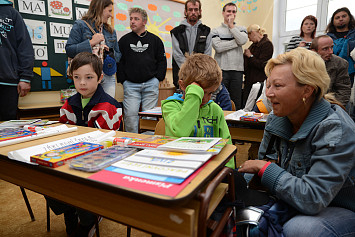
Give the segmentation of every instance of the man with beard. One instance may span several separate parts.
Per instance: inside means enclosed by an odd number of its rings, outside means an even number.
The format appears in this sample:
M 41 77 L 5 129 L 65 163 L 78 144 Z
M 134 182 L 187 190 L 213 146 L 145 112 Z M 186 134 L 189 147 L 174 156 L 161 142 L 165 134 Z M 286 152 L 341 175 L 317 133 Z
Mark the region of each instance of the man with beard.
M 336 10 L 333 14 L 330 22 L 327 27 L 326 31 L 329 36 L 333 39 L 335 45 L 333 50 L 335 54 L 347 60 L 349 64 L 348 71 L 351 81 L 351 86 L 353 85 L 355 72 L 354 63 L 353 59 L 350 56 L 350 52 L 354 49 L 355 45 L 355 20 L 353 15 L 351 14 L 349 9 L 345 7 Z
M 332 38 L 334 42 L 334 46 L 333 50 L 336 55 L 343 58 L 348 61 L 349 66 L 348 67 L 348 73 L 350 77 L 351 83 L 352 88 L 354 81 L 355 70 L 354 65 L 354 60 L 350 56 L 351 51 L 355 48 L 355 21 L 354 17 L 350 12 L 350 11 L 347 7 L 343 7 L 336 10 L 332 15 L 331 20 L 326 29 L 327 34 Z M 347 107 L 348 112 L 355 122 L 355 107 L 353 104 L 349 103 Z
M 345 107 L 349 101 L 351 89 L 350 85 L 350 81 L 348 73 L 348 64 L 346 60 L 341 58 L 338 56 L 333 54 L 333 46 L 334 46 L 332 38 L 327 35 L 322 35 L 313 39 L 310 49 L 316 52 L 324 60 L 326 67 L 327 72 L 331 80 L 329 87 L 328 92 L 334 93 L 335 98 Z
M 179 81 L 178 75 L 181 65 L 185 62 L 186 56 L 191 55 L 195 53 L 201 53 L 206 54 L 211 56 L 212 50 L 212 45 L 211 41 L 210 28 L 202 23 L 200 19 L 202 16 L 201 4 L 200 0 L 187 0 L 185 3 L 185 8 L 184 13 L 186 19 L 181 22 L 179 26 L 176 27 L 170 31 L 172 39 L 173 57 L 172 56 L 173 76 L 173 80 L 174 84 L 177 89 L 179 88 L 178 79 Z

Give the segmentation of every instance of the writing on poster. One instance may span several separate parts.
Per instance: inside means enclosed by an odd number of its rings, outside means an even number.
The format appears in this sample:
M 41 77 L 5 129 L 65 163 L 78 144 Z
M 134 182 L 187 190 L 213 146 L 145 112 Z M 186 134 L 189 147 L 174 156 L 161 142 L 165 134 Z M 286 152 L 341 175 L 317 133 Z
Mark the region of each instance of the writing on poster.
M 55 53 L 60 53 L 64 54 L 66 53 L 65 48 L 67 41 L 67 40 L 58 39 L 54 39 L 54 45 Z
M 48 60 L 48 57 L 47 46 L 37 45 L 33 45 L 34 52 L 35 58 L 35 60 Z
M 82 8 L 76 7 L 76 19 L 80 19 L 87 13 L 88 9 L 86 8 Z
M 89 6 L 91 1 L 92 0 L 76 0 L 74 1 L 77 5 L 78 4 Z
M 72 9 L 72 1 L 70 0 L 48 0 L 48 16 L 51 17 L 55 18 L 68 19 L 72 20 L 73 19 L 72 14 L 73 16 Z
M 58 37 L 69 38 L 69 36 L 72 26 L 72 24 L 66 24 L 60 23 L 50 22 L 50 36 L 53 37 Z
M 47 38 L 46 21 L 41 21 L 26 19 L 24 19 L 24 21 L 26 25 L 28 31 L 32 42 L 34 44 L 47 44 Z
M 24 13 L 36 15 L 46 15 L 45 5 L 45 1 L 31 0 L 18 0 L 18 2 L 19 12 Z

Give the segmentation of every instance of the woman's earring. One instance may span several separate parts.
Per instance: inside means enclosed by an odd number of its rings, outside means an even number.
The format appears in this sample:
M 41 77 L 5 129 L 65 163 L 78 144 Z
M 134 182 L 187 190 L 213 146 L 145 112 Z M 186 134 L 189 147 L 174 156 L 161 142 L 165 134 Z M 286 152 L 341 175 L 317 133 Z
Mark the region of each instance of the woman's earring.
M 302 99 L 304 104 L 306 105 L 306 98 L 304 96 L 303 99 Z

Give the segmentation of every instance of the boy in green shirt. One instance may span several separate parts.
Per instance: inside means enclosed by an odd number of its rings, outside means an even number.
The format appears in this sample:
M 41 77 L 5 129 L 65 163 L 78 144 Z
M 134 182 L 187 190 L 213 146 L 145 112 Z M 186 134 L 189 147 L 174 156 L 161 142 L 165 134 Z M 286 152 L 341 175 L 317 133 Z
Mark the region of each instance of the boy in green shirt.
M 179 85 L 184 94 L 175 94 L 162 102 L 162 113 L 165 124 L 165 135 L 177 137 L 220 137 L 225 139 L 229 139 L 229 144 L 231 144 L 231 138 L 227 124 L 225 120 L 223 110 L 214 102 L 210 100 L 213 92 L 217 90 L 222 80 L 222 73 L 216 61 L 210 56 L 203 54 L 194 54 L 186 59 L 179 72 Z M 226 166 L 234 168 L 234 159 L 231 159 Z

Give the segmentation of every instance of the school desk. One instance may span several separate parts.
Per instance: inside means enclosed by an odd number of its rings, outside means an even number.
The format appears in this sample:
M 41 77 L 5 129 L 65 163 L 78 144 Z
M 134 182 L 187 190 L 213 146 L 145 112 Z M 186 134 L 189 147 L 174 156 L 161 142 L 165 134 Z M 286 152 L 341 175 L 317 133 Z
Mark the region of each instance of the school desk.
M 78 127 L 78 131 L 40 139 L 0 148 L 0 178 L 4 180 L 39 193 L 62 201 L 98 214 L 106 218 L 152 233 L 165 236 L 204 236 L 206 218 L 218 204 L 225 194 L 228 188 L 227 184 L 215 185 L 213 195 L 207 194 L 208 190 L 204 190 L 208 182 L 220 175 L 220 170 L 225 171 L 224 164 L 236 153 L 236 147 L 232 145 L 226 145 L 222 151 L 192 180 L 190 184 L 186 187 L 174 198 L 146 192 L 136 191 L 87 179 L 91 174 L 70 169 L 65 165 L 54 169 L 46 167 L 28 164 L 12 160 L 7 158 L 7 152 L 49 142 L 93 131 L 93 128 Z M 117 132 L 117 136 L 131 136 L 144 137 L 144 135 Z M 211 195 L 206 200 L 205 195 Z
M 234 120 L 226 120 L 228 124 L 229 130 L 233 141 L 259 142 L 261 142 L 263 135 L 263 131 L 265 126 L 265 122 L 238 121 Z M 157 112 L 151 113 L 142 111 L 144 112 L 139 112 L 139 132 L 148 131 L 154 131 L 157 123 L 162 117 L 162 114 Z M 236 111 L 224 111 L 225 116 Z M 143 117 L 149 117 L 152 119 L 146 119 Z

